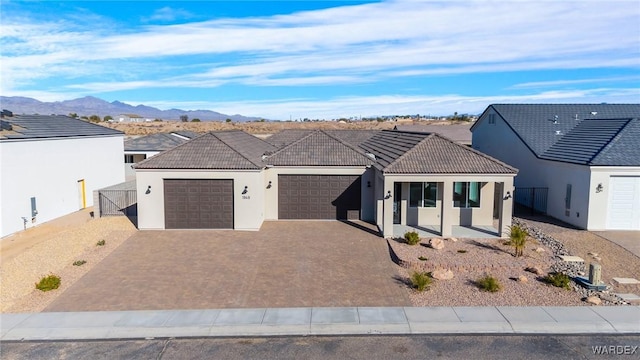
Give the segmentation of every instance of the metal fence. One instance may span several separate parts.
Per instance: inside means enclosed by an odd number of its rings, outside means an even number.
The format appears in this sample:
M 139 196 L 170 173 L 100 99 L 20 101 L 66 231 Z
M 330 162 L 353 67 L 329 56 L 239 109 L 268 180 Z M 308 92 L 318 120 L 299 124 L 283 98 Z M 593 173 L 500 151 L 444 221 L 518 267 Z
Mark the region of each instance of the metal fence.
M 531 188 L 516 188 L 514 194 L 514 202 L 522 208 L 531 212 L 531 214 L 547 214 L 547 204 L 548 188 L 529 187 Z
M 137 216 L 137 190 L 108 190 L 102 189 L 98 191 L 99 200 L 100 216 Z

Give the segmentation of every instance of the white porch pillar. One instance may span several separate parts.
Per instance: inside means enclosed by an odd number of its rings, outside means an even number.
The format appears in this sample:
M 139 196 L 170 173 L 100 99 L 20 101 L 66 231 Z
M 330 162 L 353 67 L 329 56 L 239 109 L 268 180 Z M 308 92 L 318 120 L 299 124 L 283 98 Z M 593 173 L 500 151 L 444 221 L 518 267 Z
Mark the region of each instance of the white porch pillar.
M 443 182 L 442 210 L 441 217 L 441 237 L 448 237 L 452 236 L 452 226 L 453 220 L 452 216 L 453 198 L 453 181 L 447 180 Z
M 510 177 L 503 182 L 502 193 L 502 201 L 500 214 L 499 221 L 499 226 L 498 233 L 500 237 L 504 238 L 508 237 L 509 232 L 509 228 L 512 224 L 513 205 L 514 191 L 513 183 L 513 179 L 514 178 Z
M 393 237 L 393 208 L 394 182 L 386 177 L 384 177 L 384 187 L 383 200 L 384 204 L 383 221 L 383 226 L 382 230 L 383 234 L 383 237 Z

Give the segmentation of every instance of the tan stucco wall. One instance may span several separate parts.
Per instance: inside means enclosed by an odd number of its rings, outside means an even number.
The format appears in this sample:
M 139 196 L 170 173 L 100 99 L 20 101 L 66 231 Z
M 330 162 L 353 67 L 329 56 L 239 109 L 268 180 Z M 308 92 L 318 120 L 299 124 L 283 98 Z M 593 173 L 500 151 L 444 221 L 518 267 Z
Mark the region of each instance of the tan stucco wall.
M 165 229 L 164 206 L 164 179 L 232 179 L 234 191 L 234 230 L 259 230 L 264 219 L 264 205 L 265 197 L 263 177 L 260 171 L 216 171 L 196 170 L 190 171 L 184 170 L 176 171 L 136 170 L 138 210 L 138 229 Z M 248 186 L 248 193 L 243 195 L 244 186 Z M 146 195 L 147 187 L 151 186 L 150 193 Z
M 367 168 L 363 167 L 274 167 L 264 170 L 264 183 L 265 191 L 264 212 L 266 220 L 274 220 L 278 219 L 278 175 L 362 175 Z M 363 177 L 362 182 L 362 188 L 364 192 L 366 188 L 366 181 Z M 271 189 L 265 188 L 271 180 Z M 365 200 L 364 195 L 361 200 Z

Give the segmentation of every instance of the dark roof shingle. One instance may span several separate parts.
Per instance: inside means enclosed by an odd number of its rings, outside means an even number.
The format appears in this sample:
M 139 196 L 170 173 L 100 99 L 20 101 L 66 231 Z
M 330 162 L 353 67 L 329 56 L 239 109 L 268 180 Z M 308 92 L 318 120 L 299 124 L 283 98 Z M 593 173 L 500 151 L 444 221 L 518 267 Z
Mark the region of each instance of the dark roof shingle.
M 11 127 L 11 130 L 0 131 L 0 140 L 42 139 L 47 138 L 81 137 L 84 136 L 101 136 L 124 135 L 121 131 L 112 129 L 85 121 L 61 115 L 19 115 L 11 117 L 5 117 L 2 122 L 7 124 L 6 128 Z
M 428 124 L 430 125 L 395 125 L 394 130 L 410 132 L 435 133 L 452 140 L 467 145 L 471 145 L 472 139 L 471 124 L 459 124 L 437 125 Z
M 322 130 L 326 133 L 351 145 L 356 146 L 367 140 L 380 131 L 378 130 Z M 318 130 L 309 130 L 287 129 L 272 135 L 264 140 L 279 148 L 290 144 Z

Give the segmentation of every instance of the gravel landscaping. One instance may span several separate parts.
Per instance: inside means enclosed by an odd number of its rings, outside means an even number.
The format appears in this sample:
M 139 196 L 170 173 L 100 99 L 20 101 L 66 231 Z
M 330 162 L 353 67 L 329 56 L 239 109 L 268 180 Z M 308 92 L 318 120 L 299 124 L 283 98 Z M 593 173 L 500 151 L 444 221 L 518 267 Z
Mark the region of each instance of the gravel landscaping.
M 640 259 L 614 244 L 586 231 L 557 228 L 554 236 L 550 236 L 540 229 L 538 223 L 516 218 L 514 222 L 527 228 L 532 236 L 538 239 L 527 243 L 523 257 L 513 257 L 514 250 L 501 239 L 444 239 L 444 249 L 437 250 L 429 246 L 429 239 L 421 239 L 421 244 L 410 246 L 401 239 L 389 239 L 390 252 L 398 265 L 399 279 L 407 284 L 407 290 L 414 306 L 572 306 L 589 305 L 585 300 L 587 296 L 596 295 L 604 305 L 621 305 L 626 304 L 612 292 L 637 293 L 637 285 L 615 286 L 610 277 L 635 277 L 640 273 L 635 270 L 640 264 Z M 586 256 L 590 253 L 597 255 L 603 268 L 603 279 L 609 286 L 608 291 L 596 293 L 571 282 L 571 291 L 551 286 L 542 281 L 542 277 L 524 269 L 538 267 L 545 275 L 549 272 L 563 272 L 571 276 L 584 275 L 590 261 L 594 261 L 593 256 L 585 257 L 586 263 L 567 263 L 559 260 L 558 255 L 571 255 Z M 434 280 L 429 290 L 421 292 L 412 289 L 408 279 L 414 271 L 430 272 L 452 270 L 454 277 L 449 280 Z M 486 274 L 498 279 L 503 288 L 494 293 L 481 291 L 476 284 L 477 280 Z
M 128 238 L 136 232 L 135 226 L 125 217 L 106 217 L 89 221 L 68 230 L 54 233 L 42 241 L 2 263 L 0 267 L 0 312 L 40 312 L 49 304 Z M 61 277 L 61 284 L 58 289 L 44 292 L 35 289 L 35 283 L 48 274 L 54 274 Z M 80 266 L 74 266 L 73 262 L 85 259 L 86 263 Z M 97 246 L 96 243 L 101 240 L 105 241 L 105 246 Z M 43 223 L 42 228 L 50 225 Z

